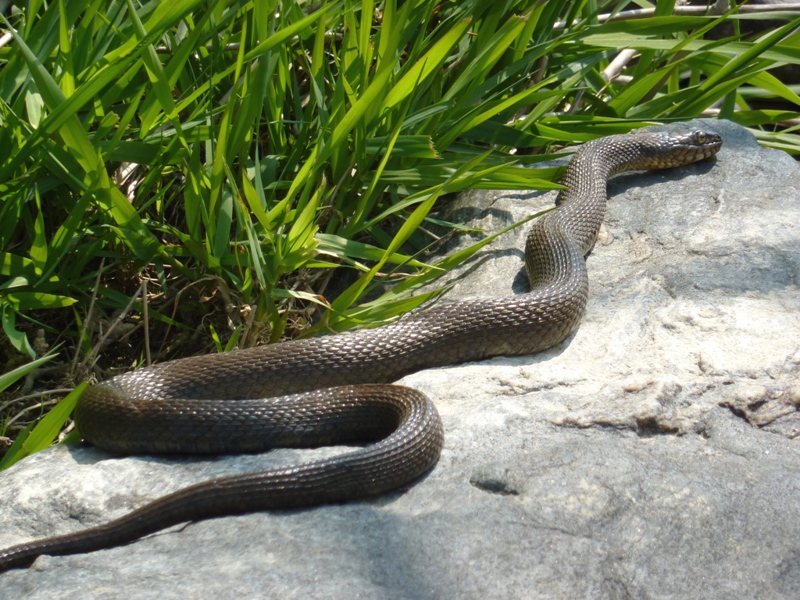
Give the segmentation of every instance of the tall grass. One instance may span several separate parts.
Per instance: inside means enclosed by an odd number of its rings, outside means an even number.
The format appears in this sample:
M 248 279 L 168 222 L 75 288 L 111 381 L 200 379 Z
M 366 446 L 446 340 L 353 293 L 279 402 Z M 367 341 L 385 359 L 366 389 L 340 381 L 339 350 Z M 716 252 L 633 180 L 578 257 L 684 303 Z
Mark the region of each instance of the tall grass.
M 552 149 L 656 122 L 688 119 L 709 111 L 752 128 L 763 144 L 798 153 L 796 87 L 783 85 L 774 70 L 800 62 L 800 19 L 795 13 L 769 13 L 778 22 L 760 33 L 742 34 L 743 25 L 759 24 L 761 14 L 673 16 L 674 2 L 661 2 L 647 18 L 627 19 L 630 2 L 497 0 L 324 1 L 320 2 L 201 0 L 31 1 L 2 20 L 5 43 L 0 52 L 0 303 L 8 366 L 45 353 L 50 345 L 64 344 L 68 379 L 88 377 L 103 353 L 122 356 L 100 366 L 147 363 L 152 346 L 157 360 L 212 348 L 223 349 L 384 322 L 420 305 L 435 292 L 408 295 L 469 256 L 480 246 L 432 263 L 424 252 L 435 239 L 426 226 L 440 198 L 468 188 L 549 189 L 558 173 L 535 167 Z M 324 294 L 331 268 L 355 274 L 334 298 Z M 608 70 L 611 61 L 626 47 L 634 57 L 619 79 Z M 784 103 L 779 109 L 753 108 L 766 98 Z

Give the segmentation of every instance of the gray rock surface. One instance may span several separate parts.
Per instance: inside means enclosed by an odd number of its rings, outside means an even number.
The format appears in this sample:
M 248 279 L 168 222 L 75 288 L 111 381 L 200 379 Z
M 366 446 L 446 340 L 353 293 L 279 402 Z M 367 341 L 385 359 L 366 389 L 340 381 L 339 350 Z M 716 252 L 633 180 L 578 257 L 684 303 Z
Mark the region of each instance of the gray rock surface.
M 621 176 L 611 182 L 609 214 L 589 263 L 591 290 L 587 315 L 577 332 L 558 347 L 537 356 L 501 359 L 422 372 L 403 380 L 434 397 L 447 429 L 442 459 L 427 477 L 403 490 L 373 500 L 311 509 L 215 519 L 173 528 L 124 547 L 71 557 L 41 557 L 32 568 L 0 574 L 0 598 L 193 598 L 197 597 L 422 599 L 447 598 L 800 598 L 800 339 L 800 171 L 789 155 L 760 148 L 750 134 L 729 122 L 707 121 L 701 125 L 722 134 L 726 143 L 717 160 L 672 171 Z M 264 455 L 197 460 L 138 457 L 116 458 L 90 447 L 61 447 L 33 456 L 0 475 L 0 546 L 99 524 L 172 490 L 215 475 L 248 471 L 342 450 L 276 451 Z M 461 272 L 448 298 L 520 292 L 526 287 L 520 273 L 524 230 L 514 230 Z M 555 195 L 474 192 L 461 198 L 450 210 L 491 232 L 552 203 Z

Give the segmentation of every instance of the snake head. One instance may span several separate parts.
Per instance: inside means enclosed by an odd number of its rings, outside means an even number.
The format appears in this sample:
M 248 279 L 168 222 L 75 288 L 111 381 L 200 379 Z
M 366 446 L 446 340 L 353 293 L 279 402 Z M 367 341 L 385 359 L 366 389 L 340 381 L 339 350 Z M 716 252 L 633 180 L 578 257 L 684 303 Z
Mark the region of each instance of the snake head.
M 633 170 L 659 169 L 675 167 L 706 159 L 716 154 L 722 146 L 722 137 L 715 133 L 699 130 L 679 133 L 673 132 L 656 132 L 646 129 L 642 129 L 627 135 L 613 136 L 596 141 L 594 151 L 600 151 L 603 146 L 608 146 L 608 156 L 617 157 L 610 161 L 610 174 Z
M 719 134 L 700 130 L 696 130 L 681 134 L 667 134 L 666 143 L 671 149 L 664 152 L 670 156 L 668 167 L 681 165 L 706 159 L 716 154 L 721 148 L 723 141 Z
M 715 155 L 722 146 L 722 136 L 713 132 L 696 129 L 685 133 L 642 133 L 640 139 L 643 147 L 641 169 L 667 169 L 671 167 L 677 167 L 709 158 Z M 640 136 L 631 136 L 635 138 Z

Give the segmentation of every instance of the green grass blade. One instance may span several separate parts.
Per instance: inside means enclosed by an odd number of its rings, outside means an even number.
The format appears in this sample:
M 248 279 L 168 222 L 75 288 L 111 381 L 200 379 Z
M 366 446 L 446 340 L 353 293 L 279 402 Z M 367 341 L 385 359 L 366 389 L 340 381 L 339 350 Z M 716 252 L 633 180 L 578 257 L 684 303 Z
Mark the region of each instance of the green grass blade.
M 8 451 L 0 463 L 0 470 L 7 469 L 17 462 L 30 455 L 50 447 L 64 426 L 83 392 L 88 388 L 88 384 L 84 383 L 78 386 L 43 417 L 24 439 L 23 443 L 18 446 L 14 452 Z

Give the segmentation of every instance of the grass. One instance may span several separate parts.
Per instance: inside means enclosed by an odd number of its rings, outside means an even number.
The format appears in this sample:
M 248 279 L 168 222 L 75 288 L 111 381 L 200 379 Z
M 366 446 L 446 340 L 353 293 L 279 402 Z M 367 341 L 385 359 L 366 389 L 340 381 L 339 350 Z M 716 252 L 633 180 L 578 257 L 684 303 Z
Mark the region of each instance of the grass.
M 430 213 L 442 198 L 466 189 L 552 189 L 558 172 L 535 166 L 557 148 L 650 124 L 713 114 L 750 127 L 762 144 L 798 154 L 798 89 L 780 82 L 779 68 L 800 63 L 799 15 L 771 11 L 766 29 L 747 33 L 764 22 L 762 13 L 673 15 L 674 2 L 662 2 L 645 18 L 630 18 L 629 9 L 653 6 L 647 2 L 442 0 L 308 2 L 200 0 L 146 1 L 32 0 L 3 17 L 0 80 L 0 307 L 4 334 L 3 355 L 9 390 L 0 402 L 0 436 L 17 439 L 29 424 L 13 415 L 26 408 L 18 367 L 60 345 L 58 369 L 48 382 L 77 382 L 192 353 L 218 351 L 386 322 L 420 305 L 438 292 L 412 293 L 471 256 L 486 240 L 455 256 L 433 260 L 429 251 L 439 241 L 429 225 L 459 230 L 460 225 L 437 222 Z M 70 411 L 64 409 L 32 447 L 49 445 Z M 634 51 L 621 78 L 608 69 L 625 47 Z M 326 293 L 333 272 L 343 282 L 335 295 Z

